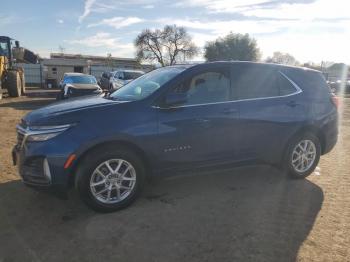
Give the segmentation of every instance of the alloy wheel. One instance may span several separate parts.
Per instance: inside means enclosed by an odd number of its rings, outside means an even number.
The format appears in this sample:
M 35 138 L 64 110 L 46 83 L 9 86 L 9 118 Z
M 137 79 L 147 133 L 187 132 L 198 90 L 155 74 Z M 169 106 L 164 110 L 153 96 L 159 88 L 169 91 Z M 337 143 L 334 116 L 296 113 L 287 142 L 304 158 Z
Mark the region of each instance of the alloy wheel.
M 292 160 L 291 158 L 293 169 L 299 173 L 303 173 L 309 170 L 313 165 L 315 161 L 317 152 L 316 147 L 314 142 L 310 140 L 302 140 L 295 146 L 293 151 L 292 154 Z
M 133 191 L 136 184 L 136 173 L 135 169 L 128 161 L 121 159 L 110 159 L 102 163 L 94 170 L 90 180 L 90 186 L 91 192 L 94 198 L 99 201 L 106 204 L 114 204 L 119 202 L 127 198 Z

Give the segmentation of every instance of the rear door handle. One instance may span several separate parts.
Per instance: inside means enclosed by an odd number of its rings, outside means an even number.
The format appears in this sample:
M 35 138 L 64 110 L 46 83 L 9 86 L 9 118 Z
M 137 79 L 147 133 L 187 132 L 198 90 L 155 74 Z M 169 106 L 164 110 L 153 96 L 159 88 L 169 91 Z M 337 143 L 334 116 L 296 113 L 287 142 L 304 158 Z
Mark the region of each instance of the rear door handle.
M 198 123 L 208 123 L 211 121 L 209 119 L 203 118 L 197 118 L 196 121 Z
M 203 118 L 198 118 L 194 121 L 196 121 L 196 123 L 205 128 L 211 127 L 210 126 L 211 121 L 209 119 Z
M 292 107 L 297 107 L 295 106 L 300 105 L 295 101 L 294 100 L 292 101 L 287 102 L 287 106 Z
M 231 114 L 236 113 L 239 111 L 237 109 L 233 108 L 225 108 L 223 111 L 224 114 Z

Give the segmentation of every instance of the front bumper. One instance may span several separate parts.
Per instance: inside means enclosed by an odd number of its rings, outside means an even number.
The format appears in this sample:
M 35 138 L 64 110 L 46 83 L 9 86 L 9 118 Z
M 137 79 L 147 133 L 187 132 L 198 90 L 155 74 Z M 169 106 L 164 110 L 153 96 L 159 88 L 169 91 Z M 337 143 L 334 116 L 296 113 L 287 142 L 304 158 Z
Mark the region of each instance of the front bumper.
M 20 153 L 15 146 L 12 153 L 13 162 L 15 166 L 18 162 L 18 172 L 22 180 L 25 184 L 37 186 L 46 186 L 44 187 L 50 186 L 52 182 L 51 175 L 51 171 L 46 158 L 40 157 L 35 157 L 23 161 L 20 157 Z
M 28 148 L 25 144 L 22 148 L 17 145 L 12 149 L 12 154 L 13 164 L 17 166 L 18 173 L 22 180 L 24 184 L 34 187 L 45 188 L 68 188 L 69 182 L 69 175 L 68 171 L 64 169 L 64 164 L 67 158 L 66 156 L 56 156 L 46 155 L 36 152 L 29 146 Z

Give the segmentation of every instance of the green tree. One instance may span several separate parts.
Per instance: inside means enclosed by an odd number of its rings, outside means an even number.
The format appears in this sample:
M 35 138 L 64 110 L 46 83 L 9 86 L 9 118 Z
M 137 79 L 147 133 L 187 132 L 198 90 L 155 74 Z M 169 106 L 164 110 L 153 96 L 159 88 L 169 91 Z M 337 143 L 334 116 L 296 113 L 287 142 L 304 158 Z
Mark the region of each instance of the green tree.
M 134 42 L 137 51 L 136 56 L 139 60 L 154 61 L 158 62 L 162 66 L 171 65 L 175 64 L 179 61 L 183 61 L 187 58 L 191 58 L 198 53 L 198 49 L 192 41 L 192 37 L 189 35 L 184 27 L 178 27 L 175 25 L 166 25 L 162 30 L 158 29 L 154 30 L 146 29 L 141 32 L 137 37 Z
M 250 37 L 248 34 L 235 34 L 231 32 L 231 33 L 224 37 L 220 37 L 214 41 L 207 42 L 204 48 L 204 56 L 207 61 L 228 61 L 232 60 L 247 61 L 255 61 L 259 60 L 260 56 L 260 52 L 255 39 Z
M 266 60 L 266 62 L 271 63 L 281 64 L 290 65 L 298 65 L 299 63 L 293 56 L 288 53 L 284 53 L 277 51 L 278 52 L 274 52 L 272 57 L 268 57 Z

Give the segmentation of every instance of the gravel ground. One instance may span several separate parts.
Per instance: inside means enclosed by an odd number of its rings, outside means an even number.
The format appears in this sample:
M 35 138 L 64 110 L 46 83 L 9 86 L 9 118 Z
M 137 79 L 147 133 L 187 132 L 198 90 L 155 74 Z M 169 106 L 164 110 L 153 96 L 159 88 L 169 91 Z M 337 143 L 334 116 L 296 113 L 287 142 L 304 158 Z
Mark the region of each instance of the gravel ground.
M 50 195 L 34 191 L 22 185 L 11 162 L 10 153 L 16 138 L 15 125 L 26 112 L 51 102 L 53 100 L 40 95 L 39 97 L 23 98 L 7 98 L 0 101 L 0 204 L 0 262 L 9 261 L 267 261 L 350 261 L 350 163 L 346 160 L 350 153 L 350 98 L 344 98 L 340 139 L 336 147 L 330 154 L 322 157 L 317 171 L 306 180 L 291 180 L 274 168 L 267 166 L 242 167 L 230 170 L 198 175 L 193 173 L 186 176 L 154 181 L 147 186 L 139 200 L 129 208 L 112 214 L 96 214 L 83 205 L 74 191 L 70 193 L 68 200 L 62 200 Z

